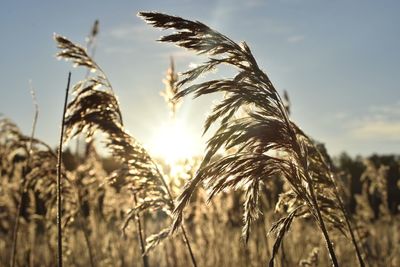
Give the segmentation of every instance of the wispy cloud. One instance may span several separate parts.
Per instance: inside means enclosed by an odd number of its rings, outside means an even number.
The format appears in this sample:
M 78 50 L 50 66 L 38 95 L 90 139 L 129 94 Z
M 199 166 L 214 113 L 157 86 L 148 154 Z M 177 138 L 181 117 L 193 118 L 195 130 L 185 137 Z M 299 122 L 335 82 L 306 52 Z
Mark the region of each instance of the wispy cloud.
M 346 122 L 349 132 L 353 138 L 358 138 L 365 140 L 397 141 L 400 141 L 400 101 L 394 104 L 382 106 L 371 106 L 368 110 L 368 114 L 360 118 L 349 120 Z
M 105 30 L 102 34 L 103 41 L 102 45 L 104 49 L 104 52 L 111 54 L 131 54 L 138 53 L 138 51 L 156 45 L 155 40 L 159 38 L 159 32 L 153 31 L 147 24 L 138 22 L 140 23 L 134 24 L 122 24 Z
M 144 40 L 149 39 L 145 37 L 154 38 L 155 35 L 153 30 L 152 32 L 151 29 L 147 24 L 143 23 L 139 24 L 123 24 L 111 29 L 105 33 L 106 36 L 112 39 L 120 40 Z
M 371 120 L 369 121 L 365 121 L 360 123 L 352 129 L 351 133 L 354 137 L 359 138 L 366 140 L 373 140 L 400 141 L 400 121 L 394 122 L 382 120 Z

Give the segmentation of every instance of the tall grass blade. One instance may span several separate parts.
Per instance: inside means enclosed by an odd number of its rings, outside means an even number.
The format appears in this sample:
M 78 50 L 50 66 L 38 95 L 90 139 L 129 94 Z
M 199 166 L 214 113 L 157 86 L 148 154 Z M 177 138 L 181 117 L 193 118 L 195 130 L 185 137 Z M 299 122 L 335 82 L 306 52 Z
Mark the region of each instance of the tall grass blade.
M 61 194 L 62 186 L 62 172 L 61 168 L 62 164 L 62 152 L 64 136 L 65 119 L 65 115 L 67 110 L 68 97 L 70 85 L 71 77 L 71 72 L 69 72 L 68 77 L 67 85 L 65 94 L 63 111 L 62 115 L 61 128 L 60 138 L 58 151 L 57 174 L 57 259 L 58 267 L 63 267 L 62 239 L 62 224 L 61 220 L 62 214 L 62 198 Z

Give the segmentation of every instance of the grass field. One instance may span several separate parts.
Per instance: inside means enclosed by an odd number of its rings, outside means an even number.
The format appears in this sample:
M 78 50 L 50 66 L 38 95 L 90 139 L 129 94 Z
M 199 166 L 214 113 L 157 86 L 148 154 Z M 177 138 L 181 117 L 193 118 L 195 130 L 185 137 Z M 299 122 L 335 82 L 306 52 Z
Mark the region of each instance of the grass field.
M 56 150 L 35 136 L 36 114 L 31 133 L 23 133 L 10 118 L 0 117 L 0 266 L 7 266 L 279 266 L 400 266 L 400 157 L 395 155 L 380 155 L 352 158 L 345 154 L 332 158 L 323 144 L 307 134 L 291 117 L 290 99 L 287 92 L 280 94 L 267 74 L 259 66 L 250 48 L 245 42 L 239 43 L 200 22 L 159 13 L 143 12 L 138 15 L 151 26 L 166 30 L 160 40 L 206 56 L 204 63 L 177 75 L 172 58 L 164 80 L 165 88 L 161 93 L 170 111 L 169 124 L 173 126 L 182 101 L 191 96 L 200 98 L 209 94 L 219 94 L 222 98 L 210 108 L 210 114 L 204 122 L 204 130 L 210 136 L 204 154 L 190 157 L 182 136 L 180 145 L 171 146 L 172 140 L 184 130 L 164 131 L 162 142 L 157 143 L 162 155 L 152 155 L 141 142 L 127 131 L 117 97 L 119 93 L 94 57 L 96 37 L 99 31 L 99 22 L 95 21 L 85 47 L 55 33 L 54 39 L 58 49 L 58 57 L 85 71 L 85 78 L 75 84 L 66 83 L 65 109 L 60 120 L 60 142 Z M 233 77 L 208 79 L 206 75 L 221 65 L 233 69 Z M 76 142 L 82 149 L 75 149 Z

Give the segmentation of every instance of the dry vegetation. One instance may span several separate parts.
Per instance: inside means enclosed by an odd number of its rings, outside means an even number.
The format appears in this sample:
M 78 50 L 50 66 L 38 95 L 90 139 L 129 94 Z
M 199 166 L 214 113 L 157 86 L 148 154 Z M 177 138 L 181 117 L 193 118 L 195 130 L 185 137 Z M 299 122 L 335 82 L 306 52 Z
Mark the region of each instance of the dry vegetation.
M 291 120 L 289 99 L 286 92 L 283 100 L 269 78 L 260 68 L 246 43 L 237 43 L 202 23 L 157 13 L 139 13 L 149 24 L 164 29 L 174 29 L 175 32 L 160 39 L 208 56 L 206 63 L 185 72 L 178 80 L 172 60 L 165 81 L 166 88 L 162 93 L 174 118 L 183 97 L 187 95 L 201 96 L 212 93 L 223 93 L 223 98 L 214 108 L 204 124 L 205 133 L 214 124 L 217 130 L 209 139 L 204 156 L 185 159 L 170 166 L 161 159 L 153 159 L 136 138 L 126 132 L 116 93 L 106 75 L 94 60 L 94 45 L 99 25 L 96 20 L 85 48 L 60 35 L 54 35 L 59 51 L 57 56 L 88 70 L 85 78 L 71 87 L 72 95 L 63 118 L 60 147 L 69 144 L 74 137 L 86 140 L 84 153 L 72 153 L 70 149 L 57 151 L 34 136 L 35 118 L 31 135 L 26 137 L 11 120 L 0 117 L 0 266 L 266 266 L 400 266 L 400 227 L 399 218 L 400 196 L 400 158 L 395 156 L 376 156 L 352 159 L 344 155 L 332 161 L 323 146 L 304 132 Z M 222 64 L 233 67 L 238 73 L 232 78 L 196 82 L 197 78 Z M 96 152 L 94 139 L 102 139 L 111 158 L 104 158 Z

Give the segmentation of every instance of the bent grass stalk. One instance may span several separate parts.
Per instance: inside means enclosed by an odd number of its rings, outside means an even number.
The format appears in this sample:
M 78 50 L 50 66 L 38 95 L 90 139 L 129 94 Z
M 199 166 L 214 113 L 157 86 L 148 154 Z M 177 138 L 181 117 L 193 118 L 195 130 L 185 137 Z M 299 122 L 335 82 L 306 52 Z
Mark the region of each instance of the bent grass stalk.
M 162 37 L 159 41 L 173 43 L 181 47 L 209 56 L 205 63 L 183 73 L 184 79 L 177 83 L 179 87 L 187 86 L 177 94 L 176 99 L 193 93 L 194 97 L 219 92 L 224 93 L 224 99 L 216 105 L 204 124 L 204 133 L 217 121 L 220 121 L 220 127 L 208 142 L 207 151 L 200 168 L 194 179 L 188 182 L 178 199 L 178 203 L 174 211 L 175 217 L 173 229 L 177 229 L 182 223 L 182 213 L 196 188 L 203 182 L 210 192 L 209 200 L 215 195 L 229 188 L 234 189 L 242 188 L 245 192 L 243 238 L 248 241 L 251 223 L 259 217 L 260 212 L 258 207 L 259 187 L 263 179 L 279 175 L 290 185 L 291 189 L 284 195 L 291 211 L 288 216 L 283 218 L 273 225 L 270 231 L 278 233 L 270 263 L 271 267 L 280 244 L 294 219 L 303 215 L 311 215 L 322 232 L 333 266 L 338 266 L 337 258 L 326 225 L 326 220 L 342 232 L 345 226 L 340 218 L 340 204 L 334 202 L 334 185 L 331 180 L 331 173 L 321 167 L 321 159 L 313 154 L 314 142 L 296 124 L 289 120 L 286 108 L 279 94 L 267 75 L 259 67 L 247 44 L 243 41 L 239 44 L 202 23 L 160 13 L 152 12 L 142 12 L 138 14 L 154 27 L 164 29 L 175 29 L 174 33 Z M 189 84 L 201 75 L 214 69 L 221 64 L 231 65 L 240 72 L 234 77 L 229 79 L 217 79 L 195 84 Z M 218 159 L 214 156 L 223 147 L 228 155 Z
M 62 240 L 62 225 L 61 221 L 62 213 L 62 198 L 61 194 L 62 184 L 61 174 L 62 158 L 62 151 L 64 135 L 65 120 L 65 116 L 67 108 L 68 97 L 70 85 L 71 76 L 71 72 L 69 72 L 68 77 L 67 85 L 65 95 L 63 111 L 62 115 L 61 128 L 60 139 L 58 151 L 57 174 L 57 259 L 58 267 L 63 267 Z
M 157 167 L 148 153 L 138 141 L 125 130 L 118 102 L 113 89 L 106 75 L 81 46 L 75 44 L 64 37 L 55 34 L 55 39 L 60 50 L 57 54 L 58 58 L 71 59 L 75 65 L 85 67 L 97 72 L 97 75 L 86 79 L 77 83 L 74 87 L 75 97 L 68 106 L 68 115 L 66 119 L 67 128 L 65 136 L 67 140 L 84 131 L 89 139 L 98 130 L 106 134 L 106 146 L 114 157 L 121 163 L 121 167 L 115 170 L 108 179 L 112 181 L 117 178 L 123 178 L 122 188 L 127 189 L 135 194 L 138 193 L 138 200 L 140 203 L 129 212 L 124 224 L 123 231 L 131 219 L 139 212 L 153 208 L 154 210 L 161 209 L 170 214 L 174 207 L 173 201 L 166 192 L 167 188 L 163 185 L 162 176 Z M 161 232 L 146 239 L 149 249 L 157 245 L 170 234 L 164 228 Z M 191 250 L 192 261 L 194 259 L 193 254 Z M 146 198 L 147 193 L 150 197 Z M 145 251 L 148 251 L 147 246 Z
M 333 266 L 337 267 L 339 266 L 337 258 L 329 235 L 323 218 L 321 212 L 314 189 L 314 184 L 309 172 L 307 160 L 303 152 L 302 154 L 300 145 L 294 130 L 288 119 L 287 109 L 285 107 L 282 103 L 284 103 L 278 94 L 278 98 L 280 99 L 280 108 L 288 128 L 290 130 L 290 134 L 293 141 L 293 147 L 297 155 L 300 155 L 300 165 L 301 163 L 303 168 L 306 179 L 309 186 L 311 198 L 316 211 L 317 221 L 323 234 L 327 248 L 328 248 L 329 253 Z M 270 264 L 271 267 L 273 266 L 273 262 L 272 265 Z

